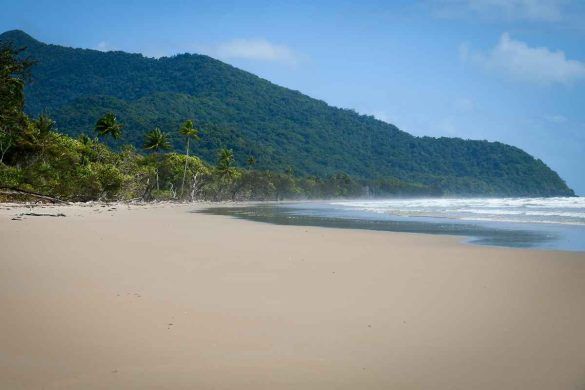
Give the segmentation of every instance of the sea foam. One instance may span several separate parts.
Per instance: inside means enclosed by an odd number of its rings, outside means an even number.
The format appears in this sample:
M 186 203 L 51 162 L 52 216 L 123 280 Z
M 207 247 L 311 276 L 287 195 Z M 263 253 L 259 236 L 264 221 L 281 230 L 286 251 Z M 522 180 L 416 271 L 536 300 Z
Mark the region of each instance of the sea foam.
M 331 205 L 345 209 L 405 217 L 422 217 L 485 221 L 513 222 L 520 223 L 539 223 L 585 225 L 585 197 L 558 197 L 554 198 L 439 198 L 417 199 L 401 199 L 338 201 L 330 202 Z

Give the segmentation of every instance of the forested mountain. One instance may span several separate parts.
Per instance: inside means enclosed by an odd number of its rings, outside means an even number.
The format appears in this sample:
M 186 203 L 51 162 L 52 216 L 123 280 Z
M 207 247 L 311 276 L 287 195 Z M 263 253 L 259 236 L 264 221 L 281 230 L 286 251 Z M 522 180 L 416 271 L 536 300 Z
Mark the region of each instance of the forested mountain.
M 204 55 L 188 54 L 154 59 L 135 54 L 69 48 L 40 42 L 21 31 L 10 31 L 0 35 L 0 41 L 10 41 L 17 47 L 27 47 L 25 53 L 39 63 L 33 68 L 33 78 L 26 90 L 26 111 L 33 117 L 44 111 L 55 118 L 59 130 L 72 136 L 91 132 L 97 119 L 107 112 L 113 112 L 125 126 L 122 141 L 141 147 L 145 133 L 156 126 L 173 133 L 185 119 L 193 118 L 202 132 L 202 141 L 193 146 L 193 152 L 208 161 L 214 160 L 219 147 L 233 148 L 237 161 L 242 165 L 251 156 L 255 157 L 258 169 L 286 170 L 292 168 L 297 175 L 314 175 L 323 177 L 339 172 L 363 179 L 395 178 L 437 189 L 446 194 L 469 195 L 570 195 L 574 194 L 559 176 L 541 161 L 514 147 L 495 142 L 465 140 L 450 138 L 415 137 L 389 124 L 350 110 L 336 108 L 298 92 L 278 86 L 256 76 Z M 177 147 L 182 143 L 178 136 L 173 141 Z

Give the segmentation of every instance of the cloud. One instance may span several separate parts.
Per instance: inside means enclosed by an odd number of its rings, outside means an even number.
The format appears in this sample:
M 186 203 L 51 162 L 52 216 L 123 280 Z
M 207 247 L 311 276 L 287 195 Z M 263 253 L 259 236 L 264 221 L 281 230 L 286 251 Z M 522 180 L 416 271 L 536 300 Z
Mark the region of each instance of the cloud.
M 564 52 L 551 50 L 545 47 L 530 47 L 525 43 L 511 38 L 508 33 L 504 33 L 495 47 L 488 52 L 474 52 L 464 45 L 460 46 L 460 53 L 463 59 L 480 65 L 490 71 L 495 71 L 516 80 L 544 85 L 557 84 L 563 84 L 567 85 L 585 78 L 585 63 L 580 61 L 567 59 Z
M 564 6 L 569 2 L 566 0 L 429 0 L 428 3 L 436 16 L 449 18 L 471 16 L 478 16 L 493 19 L 524 20 L 553 22 L 560 21 L 563 17 Z
M 115 48 L 105 41 L 101 41 L 96 45 L 95 49 L 101 51 L 110 51 L 115 50 Z
M 544 119 L 548 122 L 556 124 L 562 124 L 568 122 L 568 118 L 562 115 L 557 115 L 559 114 L 555 115 L 552 115 L 544 116 Z
M 212 56 L 221 59 L 241 59 L 271 62 L 278 62 L 290 65 L 297 65 L 300 59 L 296 53 L 288 47 L 284 45 L 276 44 L 270 42 L 264 39 L 235 39 L 230 41 L 222 43 L 205 51 Z
M 390 115 L 387 113 L 383 111 L 376 111 L 371 113 L 371 115 L 375 118 L 379 120 L 387 123 L 391 123 Z

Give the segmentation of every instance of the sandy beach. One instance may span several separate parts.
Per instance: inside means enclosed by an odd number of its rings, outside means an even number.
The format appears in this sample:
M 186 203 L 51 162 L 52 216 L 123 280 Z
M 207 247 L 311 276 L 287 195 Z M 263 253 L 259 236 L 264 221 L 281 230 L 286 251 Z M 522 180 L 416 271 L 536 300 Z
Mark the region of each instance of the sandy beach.
M 397 233 L 271 225 L 218 216 L 188 213 L 199 206 L 107 206 L 97 205 L 35 208 L 31 212 L 66 216 L 15 216 L 32 210 L 22 207 L 0 206 L 0 389 L 112 389 L 116 388 L 223 389 L 585 389 L 585 254 L 484 247 L 461 244 L 459 238 Z

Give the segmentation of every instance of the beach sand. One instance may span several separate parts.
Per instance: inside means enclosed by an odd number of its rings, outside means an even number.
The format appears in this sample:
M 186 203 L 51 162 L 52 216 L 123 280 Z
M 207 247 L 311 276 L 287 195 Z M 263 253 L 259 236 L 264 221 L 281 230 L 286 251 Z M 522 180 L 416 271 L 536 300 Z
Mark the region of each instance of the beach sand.
M 36 208 L 34 213 L 64 213 L 66 217 L 26 216 L 14 221 L 13 216 L 30 210 L 0 205 L 0 389 L 89 389 L 93 388 L 248 389 L 585 389 L 585 254 L 482 247 L 462 244 L 454 237 L 262 224 L 228 217 L 187 213 L 196 206 L 102 206 L 97 205 Z

